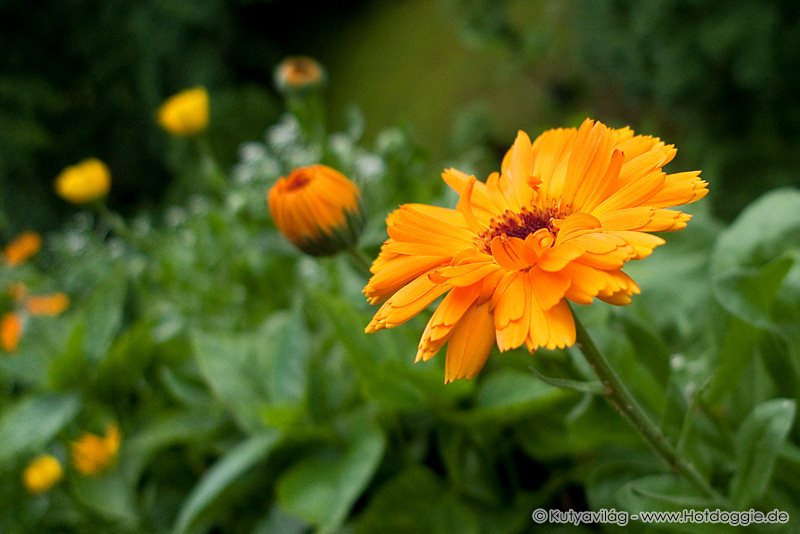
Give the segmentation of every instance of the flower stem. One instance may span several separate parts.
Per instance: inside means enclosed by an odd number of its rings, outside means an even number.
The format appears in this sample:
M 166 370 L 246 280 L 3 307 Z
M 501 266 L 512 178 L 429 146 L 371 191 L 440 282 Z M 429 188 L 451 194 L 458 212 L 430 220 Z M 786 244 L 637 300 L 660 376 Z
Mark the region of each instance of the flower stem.
M 645 439 L 653 449 L 671 468 L 679 473 L 706 496 L 725 507 L 730 506 L 726 499 L 712 487 L 690 462 L 681 456 L 630 393 L 606 359 L 599 351 L 579 319 L 575 316 L 577 343 L 586 359 L 602 383 L 605 396 L 612 406 L 626 418 Z
M 372 276 L 370 269 L 371 261 L 369 257 L 361 250 L 355 246 L 350 246 L 347 250 L 360 272 L 368 279 Z

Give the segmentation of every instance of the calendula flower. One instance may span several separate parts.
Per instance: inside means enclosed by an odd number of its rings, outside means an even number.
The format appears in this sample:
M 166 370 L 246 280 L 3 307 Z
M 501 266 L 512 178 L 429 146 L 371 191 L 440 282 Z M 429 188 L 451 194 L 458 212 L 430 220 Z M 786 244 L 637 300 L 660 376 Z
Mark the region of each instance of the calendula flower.
M 95 475 L 103 471 L 112 463 L 116 456 L 120 445 L 121 438 L 117 424 L 109 424 L 103 437 L 87 432 L 71 443 L 71 456 L 74 467 L 84 475 Z
M 22 335 L 23 323 L 21 316 L 17 313 L 13 312 L 9 312 L 4 314 L 0 320 L 0 344 L 5 352 L 16 352 Z
M 284 59 L 278 66 L 275 71 L 275 83 L 279 90 L 285 93 L 290 93 L 318 87 L 322 86 L 326 80 L 326 73 L 320 64 L 312 58 L 305 56 L 292 56 Z
M 360 191 L 356 184 L 339 172 L 325 165 L 317 164 L 293 170 L 287 177 L 280 178 L 268 192 L 268 205 L 275 224 L 285 237 L 304 252 L 317 256 L 333 254 L 354 245 L 363 226 Z
M 452 168 L 445 171 L 442 179 L 460 195 L 456 210 L 419 204 L 404 205 L 387 217 L 388 238 L 371 268 L 373 275 L 363 291 L 371 303 L 385 301 L 366 329 L 367 333 L 400 325 L 445 294 L 424 331 L 415 360 L 429 360 L 447 343 L 445 381 L 474 377 L 484 365 L 495 343 L 502 352 L 524 345 L 532 352 L 539 347 L 562 348 L 575 343 L 575 326 L 568 300 L 588 305 L 595 297 L 617 305 L 628 303 L 639 286 L 621 270 L 627 261 L 646 257 L 665 240 L 649 233 L 683 229 L 691 216 L 665 208 L 693 202 L 707 195 L 707 183 L 699 178 L 699 171 L 666 174 L 661 168 L 674 158 L 677 149 L 655 137 L 636 135 L 630 128 L 614 129 L 588 119 L 577 129 L 556 129 L 545 132 L 534 143 L 521 131 L 502 161 L 501 172 L 490 175 L 485 183 Z
M 39 456 L 31 462 L 23 472 L 23 482 L 28 491 L 35 494 L 44 492 L 50 489 L 62 479 L 63 475 L 63 469 L 58 459 L 53 456 L 48 454 L 44 454 Z
M 3 254 L 6 264 L 10 266 L 15 266 L 23 263 L 38 253 L 41 248 L 42 240 L 41 236 L 37 232 L 31 231 L 27 231 L 22 233 L 11 242 L 7 244 L 3 251 Z
M 24 306 L 29 314 L 34 315 L 56 316 L 64 312 L 69 306 L 69 299 L 67 295 L 61 292 L 57 292 L 49 295 L 31 296 L 23 299 Z
M 201 132 L 206 128 L 209 121 L 209 98 L 207 90 L 203 87 L 196 87 L 179 92 L 167 99 L 158 110 L 158 123 L 166 131 L 177 136 L 188 136 Z
M 55 183 L 56 193 L 63 199 L 75 204 L 85 204 L 106 196 L 110 188 L 111 178 L 109 169 L 103 162 L 95 158 L 90 158 L 64 169 L 57 177 Z

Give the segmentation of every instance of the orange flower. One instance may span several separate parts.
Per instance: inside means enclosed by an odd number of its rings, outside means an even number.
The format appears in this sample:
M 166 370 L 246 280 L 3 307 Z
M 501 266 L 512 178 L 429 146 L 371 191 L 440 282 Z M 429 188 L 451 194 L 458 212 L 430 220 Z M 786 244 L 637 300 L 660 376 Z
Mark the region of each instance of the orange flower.
M 86 432 L 78 440 L 71 442 L 71 452 L 72 462 L 75 468 L 84 475 L 96 475 L 108 467 L 116 457 L 121 439 L 117 424 L 109 424 L 106 430 L 106 435 L 102 437 Z
M 158 110 L 158 123 L 166 131 L 177 136 L 186 136 L 198 133 L 205 129 L 209 121 L 209 96 L 207 90 L 203 87 L 196 87 L 179 92 L 167 99 Z
M 273 185 L 268 194 L 269 208 L 276 225 L 286 238 L 303 251 L 309 254 L 319 256 L 332 254 L 354 245 L 363 226 L 363 219 L 361 209 L 361 196 L 358 187 L 341 173 L 325 165 L 317 164 L 293 170 L 287 177 L 282 177 Z
M 562 348 L 575 343 L 575 325 L 567 300 L 588 305 L 596 297 L 613 304 L 627 304 L 639 288 L 621 269 L 627 261 L 646 257 L 665 240 L 647 232 L 682 230 L 691 216 L 665 208 L 693 202 L 707 195 L 707 183 L 699 178 L 699 171 L 665 174 L 661 168 L 673 159 L 677 149 L 653 137 L 636 135 L 629 128 L 613 129 L 588 119 L 578 128 L 545 131 L 533 144 L 523 131 L 503 159 L 500 173 L 493 173 L 485 183 L 452 168 L 443 172 L 443 180 L 461 196 L 456 210 L 419 204 L 404 205 L 387 217 L 388 237 L 371 269 L 373 275 L 363 291 L 371 303 L 385 301 L 365 330 L 371 332 L 400 325 L 446 293 L 422 335 L 416 360 L 429 361 L 447 342 L 445 381 L 474 377 L 484 365 L 495 342 L 502 352 L 524 345 L 532 352 L 539 347 Z
M 284 59 L 278 66 L 275 71 L 275 82 L 277 87 L 284 92 L 289 92 L 298 91 L 311 88 L 318 87 L 325 82 L 326 76 L 325 72 L 321 65 L 314 59 L 306 56 L 292 56 Z
M 10 312 L 4 314 L 0 320 L 0 344 L 5 352 L 16 352 L 21 338 L 23 325 L 20 315 L 16 313 Z
M 57 292 L 50 295 L 32 296 L 24 300 L 25 309 L 32 315 L 41 315 L 54 316 L 62 313 L 69 307 L 69 299 L 67 295 L 61 292 Z
M 23 482 L 28 491 L 35 494 L 44 492 L 52 488 L 55 484 L 59 482 L 63 476 L 63 469 L 58 459 L 51 455 L 45 454 L 38 457 L 31 462 L 25 470 L 23 474 Z
M 33 256 L 38 253 L 41 248 L 42 240 L 41 236 L 37 233 L 32 231 L 27 231 L 22 233 L 6 246 L 3 251 L 5 262 L 10 266 L 15 266 L 23 263 Z

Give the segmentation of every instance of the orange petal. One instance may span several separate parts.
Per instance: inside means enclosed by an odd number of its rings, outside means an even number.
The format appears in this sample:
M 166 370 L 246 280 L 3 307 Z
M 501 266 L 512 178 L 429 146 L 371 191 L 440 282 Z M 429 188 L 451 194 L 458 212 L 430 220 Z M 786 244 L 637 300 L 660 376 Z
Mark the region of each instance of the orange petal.
M 445 383 L 451 382 L 457 379 L 463 378 L 472 379 L 481 369 L 487 360 L 495 341 L 493 322 L 488 302 L 481 305 L 474 306 L 469 309 L 455 327 L 449 340 L 446 357 Z

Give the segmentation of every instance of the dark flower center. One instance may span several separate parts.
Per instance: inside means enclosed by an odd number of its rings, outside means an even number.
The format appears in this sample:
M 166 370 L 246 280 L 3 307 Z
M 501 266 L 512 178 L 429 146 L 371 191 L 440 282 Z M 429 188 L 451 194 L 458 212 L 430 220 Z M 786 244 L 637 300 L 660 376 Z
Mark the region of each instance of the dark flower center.
M 478 234 L 478 244 L 486 253 L 491 253 L 491 243 L 494 238 L 499 236 L 516 237 L 524 240 L 529 235 L 543 228 L 547 228 L 555 235 L 558 231 L 552 221 L 565 215 L 555 208 L 544 208 L 535 207 L 527 208 L 523 207 L 520 213 L 507 210 L 501 215 L 492 219 L 489 228 Z

